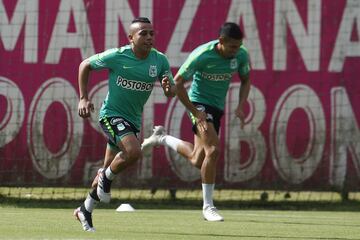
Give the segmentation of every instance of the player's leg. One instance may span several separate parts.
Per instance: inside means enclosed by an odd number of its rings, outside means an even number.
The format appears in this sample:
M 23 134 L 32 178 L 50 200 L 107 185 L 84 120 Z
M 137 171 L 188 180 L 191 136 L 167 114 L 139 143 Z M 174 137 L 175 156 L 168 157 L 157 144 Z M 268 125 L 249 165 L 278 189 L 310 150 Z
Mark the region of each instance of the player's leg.
M 167 134 L 163 126 L 155 126 L 153 132 L 152 136 L 145 138 L 141 146 L 142 147 L 142 151 L 145 156 L 150 153 L 154 146 L 158 146 L 161 145 L 169 147 L 187 159 L 197 168 L 201 169 L 202 162 L 204 157 L 204 151 L 202 145 L 197 143 L 200 139 L 195 136 L 194 141 L 195 144 L 185 141 Z
M 129 134 L 122 138 L 118 145 L 122 150 L 122 151 L 115 156 L 114 160 L 113 160 L 108 168 L 109 169 L 115 174 L 117 174 L 121 172 L 127 168 L 135 163 L 142 157 L 141 146 L 139 141 L 137 137 L 133 134 Z
M 132 123 L 128 121 L 121 117 L 107 117 L 100 120 L 100 123 L 109 140 L 109 145 L 113 145 L 120 150 L 115 156 L 111 162 L 110 166 L 102 170 L 98 175 L 97 195 L 101 201 L 107 203 L 110 201 L 111 195 L 110 193 L 111 183 L 117 173 L 124 169 L 129 165 L 136 161 L 139 156 L 141 157 L 140 144 L 137 135 L 138 131 Z
M 219 144 L 219 140 L 216 131 L 212 122 L 208 122 L 208 129 L 204 132 L 202 132 L 198 131 L 197 138 L 199 138 L 199 148 L 201 147 L 204 151 L 204 158 L 202 162 L 201 169 L 201 174 L 203 183 L 212 184 L 215 182 L 217 161 L 219 157 L 220 151 Z
M 110 142 L 107 145 L 105 153 L 104 161 L 103 166 L 102 168 L 106 168 L 110 165 L 112 161 L 115 157 L 118 152 L 120 151 L 119 147 L 115 145 Z
M 201 177 L 203 197 L 203 215 L 205 220 L 212 221 L 223 221 L 223 218 L 219 214 L 216 209 L 214 205 L 213 198 L 213 194 L 215 185 L 216 171 L 216 167 L 220 152 L 219 147 L 219 140 L 213 123 L 208 121 L 208 128 L 206 132 L 200 132 L 199 130 L 196 136 L 196 141 L 198 142 L 199 148 L 203 148 L 204 156 L 201 167 Z
M 215 184 L 216 172 L 216 167 L 220 152 L 219 145 L 219 141 L 217 133 L 219 129 L 220 122 L 218 118 L 208 120 L 208 129 L 205 133 L 198 130 L 196 125 L 194 125 L 195 130 L 194 141 L 194 145 L 190 143 L 173 137 L 169 135 L 166 135 L 164 131 L 159 137 L 157 145 L 164 145 L 171 148 L 189 160 L 193 165 L 201 170 L 203 201 L 203 215 L 206 220 L 211 221 L 223 221 L 223 217 L 220 216 L 213 204 L 213 193 Z
M 141 149 L 139 140 L 137 138 L 133 133 L 128 135 L 124 136 L 118 144 L 119 147 L 122 151 L 117 154 L 111 163 L 110 166 L 103 170 L 99 175 L 99 180 L 97 188 L 97 193 L 101 201 L 108 203 L 110 200 L 111 196 L 110 192 L 111 184 L 116 175 L 127 168 L 135 163 L 139 159 L 142 157 Z
M 119 151 L 118 147 L 114 146 L 110 143 L 111 144 L 108 143 L 106 148 L 104 160 L 103 168 L 100 168 L 92 183 L 92 188 L 88 194 L 85 200 L 81 206 L 74 210 L 74 216 L 79 220 L 82 225 L 84 230 L 87 231 L 95 231 L 95 228 L 93 227 L 92 218 L 92 212 L 96 205 L 100 200 L 97 194 L 97 190 L 96 189 L 98 181 L 99 172 L 103 169 L 109 166 L 115 156 Z
M 216 173 L 216 168 L 217 162 L 219 158 L 220 152 L 219 145 L 219 141 L 216 130 L 213 123 L 209 121 L 208 128 L 206 132 L 198 132 L 197 136 L 200 138 L 199 142 L 203 147 L 205 155 L 202 163 L 201 170 L 202 187 L 203 197 L 203 215 L 205 220 L 210 221 L 223 221 L 223 217 L 219 214 L 213 203 L 213 195 L 215 183 Z
M 196 133 L 196 138 L 198 145 L 198 147 L 203 149 L 204 153 L 203 162 L 201 158 L 199 159 L 197 164 L 201 164 L 201 176 L 202 180 L 203 200 L 203 215 L 206 220 L 211 221 L 223 221 L 223 218 L 218 214 L 217 210 L 214 206 L 213 201 L 213 193 L 215 184 L 216 172 L 216 168 L 220 153 L 219 139 L 218 136 L 220 125 L 220 121 L 223 114 L 223 111 L 207 105 L 199 103 L 195 103 L 198 109 L 206 112 L 207 114 L 208 129 L 204 132 L 200 131 L 195 124 L 194 132 Z M 194 123 L 194 119 L 192 116 L 192 120 Z
M 198 130 L 195 116 L 190 112 L 187 112 L 192 124 L 192 130 L 194 133 L 194 145 L 188 142 L 181 141 L 176 147 L 177 152 L 189 160 L 193 166 L 197 167 L 198 169 L 202 169 L 203 163 L 205 156 L 205 151 L 204 147 L 205 145 L 204 138 L 198 135 L 199 130 Z M 203 111 L 207 112 L 207 122 L 213 123 L 214 119 L 213 114 L 214 110 L 208 106 L 197 102 L 193 102 L 197 109 Z M 168 141 L 168 138 L 172 136 L 165 138 L 165 141 Z M 215 130 L 218 131 L 218 129 Z
M 105 169 L 110 165 L 112 161 L 115 157 L 118 152 L 120 151 L 118 147 L 110 142 L 108 142 L 105 153 L 104 162 L 102 168 L 101 167 L 98 171 L 98 173 L 104 169 Z M 96 188 L 97 187 L 98 179 L 98 175 L 100 174 L 97 174 L 94 179 L 92 183 L 92 188 Z
M 192 165 L 199 169 L 201 169 L 202 163 L 204 159 L 205 155 L 204 149 L 202 144 L 202 140 L 196 135 L 194 135 L 194 145 L 191 143 L 187 142 L 183 142 L 183 143 L 178 145 L 177 148 L 177 152 L 184 157 L 189 160 Z

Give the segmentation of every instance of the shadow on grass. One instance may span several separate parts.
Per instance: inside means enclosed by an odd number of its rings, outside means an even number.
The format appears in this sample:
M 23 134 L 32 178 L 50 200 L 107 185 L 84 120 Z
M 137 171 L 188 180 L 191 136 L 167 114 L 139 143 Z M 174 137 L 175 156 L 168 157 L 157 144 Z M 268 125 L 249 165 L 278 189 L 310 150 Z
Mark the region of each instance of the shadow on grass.
M 360 212 L 360 206 L 359 201 L 348 200 L 339 202 L 319 201 L 262 201 L 260 200 L 244 201 L 222 200 L 215 203 L 218 208 L 224 210 L 228 209 L 247 210 L 255 209 L 268 210 L 292 210 L 315 211 L 353 211 Z M 123 199 L 113 198 L 109 204 L 99 204 L 97 208 L 110 209 L 117 208 L 122 203 L 129 203 L 137 209 L 198 209 L 202 204 L 202 200 L 161 199 L 163 200 L 153 199 Z M 0 207 L 7 207 L 38 208 L 74 208 L 80 205 L 83 200 L 63 199 L 30 199 L 11 197 L 0 195 Z

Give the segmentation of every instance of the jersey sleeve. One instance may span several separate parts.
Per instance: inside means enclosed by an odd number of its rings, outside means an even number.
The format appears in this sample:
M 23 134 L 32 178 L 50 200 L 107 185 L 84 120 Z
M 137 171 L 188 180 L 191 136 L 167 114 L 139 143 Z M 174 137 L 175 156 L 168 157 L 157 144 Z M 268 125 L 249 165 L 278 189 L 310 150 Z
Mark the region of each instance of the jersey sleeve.
M 200 63 L 200 56 L 198 52 L 192 52 L 183 64 L 178 71 L 178 74 L 183 78 L 186 80 L 189 80 L 194 74 L 198 69 L 199 71 Z
M 172 85 L 174 85 L 174 83 L 173 76 L 171 71 L 169 62 L 165 55 L 160 55 L 162 56 L 161 60 L 162 58 L 162 66 L 161 70 L 159 74 L 159 80 L 161 84 L 161 81 L 164 76 L 168 76 Z
M 239 63 L 238 72 L 240 76 L 245 76 L 249 74 L 250 70 L 250 63 L 249 56 L 248 52 L 246 48 L 242 47 L 240 51 L 241 51 L 241 54 L 239 56 Z
M 112 67 L 113 58 L 114 58 L 118 50 L 117 48 L 113 48 L 115 49 L 110 49 L 103 52 L 94 55 L 89 58 L 90 64 L 92 69 L 96 70 L 107 69 L 111 69 Z

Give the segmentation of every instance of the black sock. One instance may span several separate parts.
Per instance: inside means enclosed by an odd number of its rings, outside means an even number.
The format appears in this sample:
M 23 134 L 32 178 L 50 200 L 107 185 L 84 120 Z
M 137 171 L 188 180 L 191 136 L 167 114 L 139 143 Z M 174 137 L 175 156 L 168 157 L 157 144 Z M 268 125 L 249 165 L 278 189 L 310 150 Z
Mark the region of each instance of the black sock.
M 107 178 L 105 173 L 104 172 L 103 179 L 103 190 L 105 193 L 109 193 L 110 191 L 112 181 Z

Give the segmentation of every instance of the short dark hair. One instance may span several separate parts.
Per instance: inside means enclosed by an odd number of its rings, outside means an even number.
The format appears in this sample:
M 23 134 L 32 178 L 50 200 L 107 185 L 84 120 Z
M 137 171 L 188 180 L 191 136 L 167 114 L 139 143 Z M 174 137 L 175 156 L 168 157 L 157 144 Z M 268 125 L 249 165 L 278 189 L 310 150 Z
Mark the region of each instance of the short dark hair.
M 131 24 L 140 22 L 143 23 L 151 23 L 149 19 L 145 17 L 137 17 L 139 18 L 135 18 L 132 22 L 133 23 Z
M 231 22 L 227 22 L 223 24 L 220 29 L 219 34 L 220 37 L 226 37 L 236 39 L 243 39 L 243 34 L 238 24 Z

